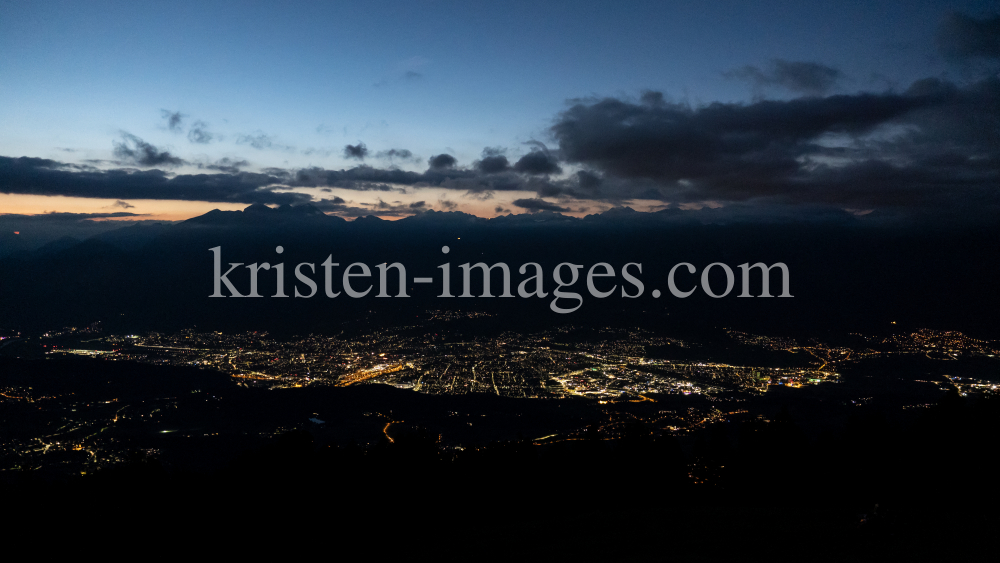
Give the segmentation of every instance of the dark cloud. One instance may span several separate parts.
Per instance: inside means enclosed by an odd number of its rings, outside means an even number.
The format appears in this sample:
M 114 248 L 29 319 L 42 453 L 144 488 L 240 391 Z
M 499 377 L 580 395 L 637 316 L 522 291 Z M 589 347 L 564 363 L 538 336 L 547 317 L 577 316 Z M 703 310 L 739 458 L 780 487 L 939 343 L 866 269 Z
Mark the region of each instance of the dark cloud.
M 449 189 L 465 191 L 467 195 L 480 194 L 485 194 L 496 191 L 506 191 L 528 189 L 524 186 L 531 180 L 523 178 L 513 173 L 507 173 L 496 175 L 485 175 L 477 170 L 463 170 L 449 169 L 451 170 L 438 171 L 430 170 L 425 173 L 425 177 L 434 185 Z
M 749 82 L 757 89 L 774 86 L 783 88 L 796 93 L 810 95 L 821 95 L 831 90 L 842 77 L 842 73 L 838 70 L 828 66 L 813 62 L 797 61 L 789 61 L 775 58 L 771 63 L 769 68 L 763 70 L 754 66 L 746 66 L 740 69 L 725 72 L 724 76 L 745 80 Z
M 494 191 L 524 190 L 538 192 L 541 198 L 557 195 L 578 195 L 583 193 L 575 179 L 558 182 L 535 176 L 524 177 L 512 171 L 495 174 L 484 174 L 480 171 L 454 168 L 430 169 L 421 173 L 392 168 L 388 169 L 362 165 L 347 170 L 265 168 L 258 174 L 240 171 L 250 164 L 245 160 L 226 157 L 211 163 L 198 163 L 197 167 L 222 173 L 173 176 L 161 170 L 112 169 L 103 170 L 90 165 L 64 163 L 45 159 L 0 157 L 0 192 L 122 199 L 168 199 L 254 203 L 298 203 L 311 201 L 307 194 L 276 191 L 276 188 L 310 187 L 328 191 L 334 188 L 360 191 L 403 192 L 408 188 L 441 188 L 461 191 L 468 197 L 484 200 L 494 197 Z
M 951 13 L 944 21 L 937 36 L 938 44 L 943 54 L 950 57 L 959 58 L 972 58 L 979 57 L 989 59 L 1000 59 L 1000 15 L 994 15 L 983 19 L 979 19 L 959 13 Z
M 204 168 L 224 172 L 231 174 L 235 174 L 239 173 L 240 169 L 248 166 L 249 165 L 248 161 L 241 159 L 232 159 L 228 157 L 224 157 L 211 164 L 204 165 Z
M 464 194 L 464 197 L 485 201 L 493 198 L 495 194 L 490 189 L 485 191 L 469 191 Z
M 413 157 L 412 152 L 406 149 L 390 149 L 386 151 L 380 151 L 376 156 L 380 158 L 392 158 L 409 159 Z
M 602 185 L 602 180 L 600 177 L 589 171 L 585 170 L 577 172 L 576 177 L 577 185 L 581 191 L 597 195 L 596 194 Z
M 332 200 L 324 199 L 311 204 L 326 213 L 347 218 L 355 218 L 373 215 L 401 217 L 422 213 L 427 210 L 421 205 L 412 204 L 408 205 L 397 202 L 386 202 L 380 199 L 373 203 L 363 203 L 359 205 L 350 205 L 339 197 Z
M 329 170 L 318 168 L 299 169 L 292 175 L 285 171 L 281 171 L 288 175 L 285 184 L 296 187 L 333 187 L 363 191 L 390 191 L 394 189 L 390 184 L 414 185 L 418 183 L 422 175 L 416 173 L 403 171 L 396 169 L 385 170 L 368 166 L 359 166 L 348 170 Z
M 293 174 L 289 171 L 282 168 L 268 167 L 261 170 L 261 174 L 275 178 L 282 183 L 287 183 L 293 178 Z
M 640 97 L 640 100 L 643 104 L 653 106 L 662 106 L 666 101 L 662 92 L 654 91 L 643 91 Z
M 309 202 L 311 197 L 306 194 L 276 191 L 270 187 L 282 183 L 282 177 L 244 172 L 236 174 L 204 174 L 171 176 L 162 170 L 140 170 L 118 169 L 106 171 L 66 164 L 46 159 L 23 157 L 16 158 L 0 157 L 0 193 L 13 193 L 129 200 L 134 199 L 155 199 L 245 203 L 288 204 Z
M 935 212 L 972 208 L 996 210 L 1000 202 L 997 186 L 1000 169 L 1000 80 L 993 78 L 962 88 L 938 79 L 919 80 L 903 93 L 861 94 L 737 104 L 714 103 L 699 107 L 661 101 L 633 102 L 615 99 L 580 101 L 560 115 L 552 130 L 564 159 L 591 171 L 571 182 L 551 183 L 538 193 L 581 195 L 586 184 L 607 201 L 655 193 L 675 201 L 757 201 L 828 204 L 863 209 L 875 206 L 891 206 Z
M 415 162 L 418 160 L 409 149 L 388 149 L 390 150 L 380 151 L 374 156 L 379 159 L 389 160 L 391 162 L 395 160 L 407 161 L 412 160 Z
M 509 167 L 483 170 L 479 163 L 472 169 L 457 168 L 455 159 L 451 155 L 443 154 L 430 159 L 431 168 L 421 173 L 402 170 L 393 167 L 383 168 L 364 165 L 344 170 L 329 170 L 316 167 L 298 170 L 287 174 L 286 184 L 293 187 L 338 188 L 357 190 L 401 191 L 406 187 L 420 188 L 425 187 L 438 187 L 464 191 L 469 196 L 487 199 L 496 191 L 528 190 L 533 191 L 556 185 L 552 181 L 532 174 L 518 173 Z M 263 170 L 268 174 L 279 175 L 280 170 Z M 485 152 L 485 159 L 492 158 L 491 153 Z M 552 189 L 572 189 L 568 187 Z M 559 182 L 566 185 L 570 182 Z
M 663 200 L 664 198 L 663 193 L 656 189 L 651 188 L 647 190 L 636 195 L 635 198 L 639 199 L 656 200 Z
M 129 133 L 122 132 L 122 142 L 113 141 L 114 148 L 113 153 L 122 163 L 146 167 L 159 166 L 176 166 L 185 164 L 184 160 L 171 154 L 167 151 L 161 151 L 156 147 Z
M 343 152 L 344 158 L 363 160 L 367 155 L 369 151 L 364 143 L 360 142 L 356 145 L 345 145 Z
M 236 141 L 237 144 L 245 144 L 251 147 L 259 150 L 270 149 L 285 149 L 289 148 L 276 143 L 274 137 L 258 131 L 251 135 L 245 134 L 238 135 Z
M 547 175 L 561 173 L 561 169 L 556 160 L 547 150 L 534 150 L 518 160 L 513 167 L 515 171 L 527 174 Z
M 441 198 L 438 202 L 440 206 L 444 209 L 449 210 L 453 210 L 457 208 L 458 204 L 452 201 L 446 200 Z
M 431 170 L 443 170 L 452 168 L 457 164 L 457 160 L 452 156 L 448 154 L 440 154 L 431 157 L 428 162 Z
M 256 203 L 299 203 L 311 200 L 307 194 L 274 191 L 276 187 L 307 187 L 328 190 L 335 188 L 361 191 L 402 192 L 407 188 L 423 188 L 432 187 L 463 191 L 466 196 L 484 200 L 492 198 L 494 191 L 526 190 L 555 195 L 580 193 L 575 182 L 554 183 L 542 177 L 530 176 L 524 177 L 512 171 L 495 174 L 484 174 L 480 171 L 454 168 L 430 169 L 421 173 L 391 168 L 387 169 L 363 165 L 344 170 L 264 168 L 259 174 L 240 171 L 250 164 L 246 160 L 227 157 L 211 163 L 197 163 L 199 168 L 223 172 L 219 174 L 171 175 L 161 170 L 140 171 L 127 169 L 102 170 L 91 165 L 71 164 L 42 159 L 0 157 L 0 193 L 29 193 L 117 199 L 170 199 Z
M 366 190 L 376 189 L 386 191 L 393 189 L 389 184 L 396 184 L 408 186 L 426 183 L 423 174 L 395 169 L 382 169 L 364 165 L 346 170 L 328 170 L 320 168 L 299 169 L 285 181 L 291 186 L 302 187 L 335 187 L 347 189 Z M 288 171 L 281 171 L 288 175 Z
M 310 203 L 315 207 L 326 213 L 343 217 L 357 217 L 366 216 L 372 214 L 371 210 L 367 208 L 348 205 L 342 198 L 337 197 L 333 199 L 323 199 Z
M 167 110 L 161 110 L 161 115 L 167 122 L 168 129 L 172 131 L 179 132 L 181 128 L 182 121 L 185 116 L 178 111 L 174 112 Z
M 565 207 L 561 207 L 553 203 L 537 198 L 522 198 L 514 201 L 511 203 L 515 206 L 523 208 L 533 213 L 539 211 L 566 212 L 571 210 Z
M 328 149 L 323 149 L 319 148 L 309 147 L 301 151 L 301 154 L 308 156 L 316 155 L 326 157 L 332 155 L 335 151 Z
M 505 209 L 504 207 L 500 206 L 496 206 L 494 210 L 495 214 L 507 213 L 511 213 L 510 209 Z
M 207 130 L 208 125 L 203 121 L 194 121 L 194 123 L 188 131 L 188 140 L 193 143 L 200 144 L 208 144 L 214 139 L 214 135 Z
M 382 216 L 409 216 L 425 212 L 427 209 L 424 202 L 417 202 L 410 204 L 406 204 L 396 201 L 390 203 L 379 199 L 375 204 L 361 204 L 371 208 L 370 214 L 374 214 Z
M 494 176 L 486 176 L 477 171 L 452 168 L 430 169 L 422 173 L 401 170 L 397 168 L 379 168 L 363 165 L 345 170 L 328 170 L 320 168 L 310 168 L 297 170 L 286 182 L 289 186 L 302 187 L 333 187 L 356 190 L 402 190 L 401 186 L 418 188 L 425 187 L 443 187 L 449 189 L 478 193 L 496 190 L 508 190 L 525 189 L 526 181 L 513 174 Z M 263 171 L 277 176 L 277 171 Z
M 114 208 L 116 207 L 124 209 L 134 208 L 135 206 L 130 204 L 127 202 L 121 200 L 117 200 L 112 204 L 106 207 L 110 208 Z
M 507 171 L 510 169 L 510 164 L 506 156 L 500 155 L 490 155 L 485 156 L 474 164 L 477 170 L 478 170 L 484 174 L 495 174 Z
M 863 133 L 909 111 L 940 102 L 932 96 L 880 95 L 862 94 L 854 96 L 835 96 L 821 99 L 807 98 L 788 101 L 764 101 L 748 105 L 715 103 L 699 108 L 678 104 L 652 106 L 608 98 L 590 103 L 579 103 L 563 113 L 552 129 L 564 158 L 570 162 L 585 164 L 624 178 L 651 178 L 674 181 L 724 172 L 736 166 L 745 169 L 797 166 L 793 158 L 815 146 L 811 142 L 824 133 Z

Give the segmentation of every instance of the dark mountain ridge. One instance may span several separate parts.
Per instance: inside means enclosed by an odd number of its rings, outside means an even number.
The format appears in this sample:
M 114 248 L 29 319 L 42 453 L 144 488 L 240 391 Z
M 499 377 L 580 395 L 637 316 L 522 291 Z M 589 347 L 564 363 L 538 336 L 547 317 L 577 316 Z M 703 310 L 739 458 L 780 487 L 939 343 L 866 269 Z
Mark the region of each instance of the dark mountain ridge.
M 624 207 L 579 219 L 551 212 L 483 218 L 459 212 L 431 211 L 396 221 L 368 217 L 349 222 L 310 206 L 270 208 L 257 204 L 242 211 L 214 211 L 171 226 L 127 226 L 75 244 L 65 240 L 55 247 L 0 259 L 2 325 L 13 327 L 120 322 L 132 330 L 198 325 L 259 330 L 329 330 L 372 312 L 390 323 L 427 309 L 483 310 L 511 316 L 512 327 L 551 323 L 580 323 L 733 326 L 762 331 L 805 332 L 827 330 L 864 331 L 888 327 L 890 322 L 994 335 L 998 308 L 991 296 L 1000 267 L 998 228 L 875 227 L 861 222 L 694 224 L 672 222 L 666 218 L 677 210 L 643 214 Z M 249 264 L 284 264 L 284 298 L 276 298 L 276 270 L 258 271 L 259 299 L 209 298 L 213 291 L 213 251 L 220 247 L 222 265 L 242 263 L 228 276 L 241 293 L 249 292 Z M 741 264 L 787 264 L 791 298 L 742 298 Z M 332 289 L 339 292 L 345 267 L 357 261 L 368 265 L 372 277 L 355 282 L 360 287 L 374 286 L 365 298 L 325 297 L 323 261 L 337 262 Z M 560 263 L 580 264 L 577 281 L 561 290 L 580 294 L 584 303 L 570 315 L 553 312 L 554 270 Z M 508 264 L 512 297 L 500 297 L 504 280 L 498 268 L 491 275 L 492 298 L 480 297 L 483 274 L 471 271 L 472 297 L 462 298 L 462 263 Z M 712 263 L 725 263 L 733 273 L 733 288 L 725 297 L 713 298 L 700 289 L 702 272 Z M 397 262 L 406 268 L 408 298 L 393 297 L 400 291 L 393 269 L 387 277 L 387 296 L 379 299 L 379 264 Z M 528 262 L 542 266 L 546 297 L 517 297 L 519 284 L 533 274 Z M 610 264 L 614 279 L 595 278 L 598 291 L 615 290 L 601 299 L 588 292 L 587 272 L 600 261 Z M 299 263 L 319 287 L 311 299 L 293 297 L 295 289 L 309 293 L 293 272 Z M 669 272 L 684 261 L 697 269 L 689 275 L 684 265 L 676 268 L 674 281 L 680 290 L 697 289 L 689 298 L 675 298 L 669 290 Z M 724 269 L 716 264 L 707 276 L 717 295 L 728 286 Z M 442 298 L 441 266 L 450 263 L 452 298 Z M 642 295 L 620 272 L 627 265 L 643 286 Z M 770 286 L 772 295 L 781 294 L 782 279 L 775 269 Z M 749 294 L 761 295 L 759 275 L 755 269 Z M 413 277 L 433 277 L 433 284 L 413 284 Z M 571 278 L 569 266 L 563 266 L 563 278 Z M 572 307 L 576 298 L 562 300 Z

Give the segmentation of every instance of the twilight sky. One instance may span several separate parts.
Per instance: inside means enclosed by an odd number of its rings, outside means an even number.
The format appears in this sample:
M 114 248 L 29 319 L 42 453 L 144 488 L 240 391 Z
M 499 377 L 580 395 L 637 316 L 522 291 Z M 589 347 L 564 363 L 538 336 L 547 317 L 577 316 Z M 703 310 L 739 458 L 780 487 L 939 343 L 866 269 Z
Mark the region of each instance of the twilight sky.
M 1000 210 L 1000 21 L 996 2 L 700 2 L 450 2 L 280 3 L 252 2 L 61 2 L 0 4 L 0 213 L 24 215 L 55 211 L 130 219 L 182 219 L 214 209 L 240 209 L 251 203 L 313 203 L 325 211 L 350 218 L 373 213 L 389 219 L 423 211 L 456 209 L 483 216 L 551 210 L 579 216 L 627 204 L 638 210 L 725 208 L 735 217 L 801 219 L 839 214 L 986 220 Z

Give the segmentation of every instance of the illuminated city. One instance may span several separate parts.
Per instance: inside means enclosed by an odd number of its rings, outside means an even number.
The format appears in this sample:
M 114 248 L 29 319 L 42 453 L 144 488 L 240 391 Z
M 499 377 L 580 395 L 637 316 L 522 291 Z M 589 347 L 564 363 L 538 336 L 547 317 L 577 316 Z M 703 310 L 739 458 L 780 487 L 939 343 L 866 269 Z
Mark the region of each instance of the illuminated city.
M 431 310 L 425 324 L 383 328 L 348 336 L 310 336 L 281 340 L 259 332 L 228 334 L 188 329 L 172 334 L 109 335 L 97 323 L 82 329 L 72 327 L 46 332 L 29 346 L 40 348 L 47 359 L 83 356 L 94 362 L 120 362 L 194 368 L 222 373 L 234 386 L 278 393 L 296 389 L 342 388 L 376 385 L 427 395 L 486 395 L 540 401 L 583 400 L 598 422 L 568 428 L 564 422 L 535 428 L 534 443 L 540 445 L 583 438 L 589 431 L 614 440 L 617 427 L 629 422 L 643 422 L 652 432 L 682 436 L 714 422 L 753 418 L 747 406 L 780 388 L 794 389 L 842 385 L 841 370 L 875 361 L 903 357 L 920 358 L 939 363 L 997 357 L 1000 342 L 975 339 L 961 333 L 926 330 L 883 337 L 851 336 L 860 347 L 832 347 L 814 340 L 801 345 L 791 338 L 758 335 L 727 329 L 721 333 L 744 352 L 767 351 L 768 365 L 725 363 L 697 357 L 711 355 L 702 343 L 659 335 L 644 329 L 587 328 L 569 325 L 525 335 L 508 332 L 492 337 L 455 338 L 448 321 L 477 321 L 484 314 Z M 115 396 L 76 398 L 73 394 L 48 394 L 23 385 L 5 387 L 0 397 L 5 404 L 31 405 L 45 420 L 43 434 L 18 436 L 2 445 L 8 471 L 26 464 L 84 473 L 122 460 L 127 450 L 142 442 L 141 434 L 214 435 L 226 431 L 219 421 L 193 431 L 169 412 L 191 408 L 191 401 L 208 404 L 222 399 L 211 390 L 189 389 L 186 396 L 145 397 L 138 401 Z M 997 380 L 947 374 L 914 381 L 934 390 L 957 389 L 961 396 L 997 393 Z M 399 422 L 386 413 L 364 412 L 377 422 L 357 438 L 372 445 L 383 436 L 392 441 L 391 427 Z M 484 446 L 466 432 L 451 433 L 443 428 L 439 440 L 442 447 Z M 3 345 L 23 353 L 29 343 L 14 335 L 4 337 Z M 256 424 L 259 435 L 278 434 L 292 427 L 286 423 L 272 428 Z M 132 438 L 125 447 L 116 446 L 119 430 L 128 426 Z M 307 427 L 319 427 L 325 413 L 298 420 Z M 861 407 L 872 399 L 858 395 L 849 401 Z M 914 402 L 901 408 L 927 407 L 930 403 Z M 463 421 L 473 414 L 450 412 Z M 144 450 L 157 450 L 151 442 Z

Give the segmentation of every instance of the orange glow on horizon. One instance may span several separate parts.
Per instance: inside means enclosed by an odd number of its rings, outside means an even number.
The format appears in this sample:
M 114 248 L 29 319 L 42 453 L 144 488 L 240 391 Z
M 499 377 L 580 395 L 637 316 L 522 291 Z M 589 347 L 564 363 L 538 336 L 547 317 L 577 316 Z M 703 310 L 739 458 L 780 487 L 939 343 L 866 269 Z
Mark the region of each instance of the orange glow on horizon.
M 178 221 L 204 214 L 213 209 L 234 210 L 243 210 L 248 204 L 241 204 L 210 202 L 175 200 L 128 200 L 123 206 L 113 199 L 34 195 L 28 194 L 0 194 L 0 214 L 40 215 L 50 213 L 74 213 L 107 214 L 122 212 L 135 214 L 118 217 L 95 218 L 91 220 L 133 221 L 137 220 Z
M 102 221 L 181 221 L 207 213 L 213 210 L 236 211 L 246 209 L 251 204 L 179 200 L 138 199 L 125 201 L 111 199 L 21 194 L 0 194 L 0 214 L 37 215 L 51 213 L 109 214 L 128 213 L 124 216 L 95 217 L 89 220 Z M 528 211 L 511 204 L 517 199 L 538 197 L 533 192 L 505 192 L 487 200 L 462 196 L 462 194 L 444 192 L 439 188 L 409 188 L 406 193 L 380 194 L 369 194 L 334 188 L 332 193 L 306 189 L 300 190 L 318 200 L 341 196 L 347 208 L 363 209 L 384 220 L 394 221 L 411 215 L 409 205 L 418 202 L 427 202 L 423 208 L 446 212 L 453 210 L 485 218 L 491 218 L 509 214 L 524 214 Z M 607 210 L 611 205 L 589 201 L 578 200 L 552 203 L 567 209 L 561 214 L 578 217 Z M 655 211 L 663 207 L 662 202 L 647 200 L 634 200 L 630 206 L 637 211 Z M 387 202 L 394 210 L 406 214 L 379 214 Z M 347 220 L 352 221 L 357 217 L 345 216 Z

